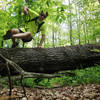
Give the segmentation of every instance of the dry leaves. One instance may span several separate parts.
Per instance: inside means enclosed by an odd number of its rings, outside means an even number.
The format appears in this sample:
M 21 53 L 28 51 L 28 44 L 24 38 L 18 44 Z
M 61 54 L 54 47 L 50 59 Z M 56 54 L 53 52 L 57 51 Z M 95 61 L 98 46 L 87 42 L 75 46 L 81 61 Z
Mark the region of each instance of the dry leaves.
M 100 85 L 96 84 L 92 84 L 90 85 L 83 85 L 77 86 L 71 87 L 73 86 L 68 86 L 60 88 L 46 89 L 41 89 L 33 88 L 35 89 L 30 88 L 26 88 L 26 92 L 28 100 L 95 100 L 100 100 Z M 25 97 L 22 97 L 23 96 L 23 92 L 21 88 L 15 88 L 11 91 L 13 91 L 12 94 L 14 96 L 9 98 L 15 98 L 17 99 L 10 99 L 13 100 L 27 100 Z M 2 97 L 5 97 L 5 99 L 0 98 L 0 100 L 8 100 L 7 97 L 8 99 L 7 95 L 9 94 L 9 90 L 7 89 L 2 89 L 0 93 L 1 98 Z M 22 98 L 16 98 L 18 97 L 20 97 Z

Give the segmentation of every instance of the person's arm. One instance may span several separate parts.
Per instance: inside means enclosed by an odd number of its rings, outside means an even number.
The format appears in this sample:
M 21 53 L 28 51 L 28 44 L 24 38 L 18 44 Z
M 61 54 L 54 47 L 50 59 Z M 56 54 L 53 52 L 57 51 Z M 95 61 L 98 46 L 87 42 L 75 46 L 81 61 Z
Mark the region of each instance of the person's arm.
M 29 8 L 25 6 L 24 7 L 24 13 L 27 17 L 28 16 L 28 12 Z
M 35 11 L 34 11 L 29 8 L 25 6 L 24 9 L 24 14 L 28 16 L 29 14 L 29 13 L 35 16 L 39 16 L 39 14 Z
M 38 46 L 39 47 L 41 48 L 43 43 L 45 40 L 45 34 L 42 34 L 42 36 L 40 42 Z

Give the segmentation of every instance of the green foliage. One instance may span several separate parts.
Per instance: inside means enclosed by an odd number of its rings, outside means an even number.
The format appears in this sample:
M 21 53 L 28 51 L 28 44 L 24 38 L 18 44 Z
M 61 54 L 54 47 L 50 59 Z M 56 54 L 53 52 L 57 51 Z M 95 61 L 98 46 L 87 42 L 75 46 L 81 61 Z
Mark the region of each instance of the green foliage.
M 45 1 L 37 0 L 25 0 L 27 2 L 24 2 L 24 0 L 13 0 L 10 1 L 6 0 L 2 0 L 2 2 L 0 2 L 0 42 L 1 44 L 2 38 L 2 37 L 6 32 L 8 29 L 15 28 L 25 28 L 26 26 L 25 20 L 27 20 L 23 12 L 23 7 L 26 6 L 27 6 L 33 10 L 34 10 L 39 13 L 43 10 L 44 12 L 48 11 L 49 15 L 46 21 L 47 25 L 47 26 L 45 29 L 45 33 L 47 37 L 45 42 L 44 47 L 53 47 L 54 45 L 57 46 L 62 46 L 69 45 L 72 41 L 73 43 L 71 44 L 76 44 L 95 43 L 99 43 L 100 41 L 99 36 L 100 38 L 100 15 L 99 17 L 100 11 L 100 5 L 98 2 L 98 0 L 78 0 L 80 1 L 75 0 L 43 0 Z M 34 46 L 36 46 L 36 43 L 40 41 L 40 36 L 39 39 L 37 37 L 34 41 Z M 4 48 L 6 44 L 9 45 L 12 43 L 10 42 L 5 42 Z M 60 35 L 57 33 L 61 33 Z M 52 36 L 54 33 L 54 37 Z M 28 47 L 28 46 L 29 45 L 25 46 Z M 68 2 L 70 1 L 70 3 Z M 8 46 L 10 47 L 12 46 Z M 65 2 L 67 3 L 64 3 Z
M 100 52 L 100 50 L 98 49 L 92 49 L 94 50 L 89 50 L 95 52 Z
M 27 87 L 34 87 L 35 83 L 34 82 L 34 78 L 27 78 L 29 79 L 24 79 L 23 81 L 23 85 Z
M 57 78 L 47 79 L 48 78 L 44 79 L 41 79 L 38 83 L 37 85 L 34 81 L 36 78 L 34 78 L 24 79 L 23 84 L 28 87 L 34 87 L 38 85 L 40 86 L 47 87 L 52 88 L 50 87 L 58 86 L 73 85 L 73 86 L 78 85 L 82 84 L 80 85 L 87 84 L 94 84 L 95 83 L 100 84 L 100 66 L 96 65 L 98 66 L 92 66 L 94 67 L 83 69 L 78 70 L 80 69 L 78 69 L 72 72 L 75 73 L 75 76 L 62 76 L 61 78 Z

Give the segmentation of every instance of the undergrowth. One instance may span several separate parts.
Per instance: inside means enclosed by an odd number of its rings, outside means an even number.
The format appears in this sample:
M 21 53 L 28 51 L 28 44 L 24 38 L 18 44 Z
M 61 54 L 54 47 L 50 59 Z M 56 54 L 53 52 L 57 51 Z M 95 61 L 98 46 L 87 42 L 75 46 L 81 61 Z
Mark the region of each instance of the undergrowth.
M 42 79 L 37 79 L 36 81 L 36 78 L 32 78 L 24 79 L 23 82 L 24 86 L 31 87 L 35 87 L 36 85 L 46 87 L 62 86 L 69 85 L 74 85 L 72 86 L 83 84 L 94 84 L 95 83 L 100 84 L 100 66 L 98 65 L 90 68 L 82 69 L 78 70 L 80 69 L 78 69 L 72 72 L 76 73 L 75 74 L 75 76 L 63 76 L 59 78 L 55 78 L 47 79 L 48 78 Z
M 44 78 L 45 79 L 38 78 L 40 79 L 34 78 L 27 78 L 23 80 L 23 85 L 26 87 L 35 88 L 33 87 L 39 86 L 51 88 L 54 87 L 64 86 L 69 85 L 74 86 L 84 84 L 82 85 L 87 84 L 100 84 L 100 66 L 98 65 L 88 68 L 82 69 L 78 69 L 71 72 L 76 74 L 73 76 L 64 76 L 57 78 L 59 77 L 55 78 L 50 78 L 52 79 Z M 3 86 L 4 84 L 4 88 L 6 85 L 8 88 L 8 81 L 4 81 L 3 83 L 3 79 L 4 78 L 0 77 L 0 86 Z M 15 83 L 14 81 L 14 85 L 19 86 L 20 86 L 20 82 L 18 79 Z

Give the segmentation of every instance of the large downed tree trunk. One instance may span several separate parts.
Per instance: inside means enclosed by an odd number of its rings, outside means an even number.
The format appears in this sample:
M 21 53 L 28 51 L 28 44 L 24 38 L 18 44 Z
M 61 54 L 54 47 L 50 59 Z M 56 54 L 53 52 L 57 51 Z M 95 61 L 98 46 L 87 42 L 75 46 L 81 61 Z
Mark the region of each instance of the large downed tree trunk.
M 2 55 L 16 63 L 22 68 L 26 71 L 32 72 L 45 73 L 51 73 L 64 70 L 71 70 L 79 68 L 83 68 L 91 66 L 99 62 L 100 60 L 100 52 L 97 52 L 93 49 L 97 49 L 100 50 L 100 45 L 94 44 L 96 45 L 84 45 L 68 46 L 64 47 L 48 48 L 11 48 L 5 49 L 1 48 L 0 50 L 0 54 L 2 54 Z M 6 72 L 4 64 L 0 59 L 0 74 L 5 74 Z

